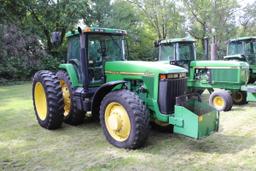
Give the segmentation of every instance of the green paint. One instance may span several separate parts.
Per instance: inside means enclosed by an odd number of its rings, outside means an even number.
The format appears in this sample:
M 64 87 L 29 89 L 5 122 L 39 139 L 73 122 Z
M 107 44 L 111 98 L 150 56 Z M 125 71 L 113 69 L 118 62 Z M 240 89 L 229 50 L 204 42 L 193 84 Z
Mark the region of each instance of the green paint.
M 185 73 L 186 69 L 180 67 L 174 66 L 167 64 L 151 62 L 135 61 L 116 61 L 112 62 L 107 62 L 105 66 L 105 69 L 107 82 L 111 81 L 120 80 L 125 80 L 129 82 L 134 80 L 141 81 L 142 81 L 142 86 L 146 89 L 148 93 L 146 95 L 142 95 L 140 96 L 147 106 L 152 112 L 153 114 L 152 118 L 154 118 L 160 121 L 164 122 L 168 122 L 168 115 L 162 114 L 159 109 L 158 102 L 159 75 L 161 74 L 172 73 Z M 129 87 L 133 86 L 131 83 Z M 129 88 L 133 90 L 136 88 Z
M 240 41 L 248 40 L 252 39 L 256 39 L 256 36 L 248 36 L 246 37 L 242 37 L 231 39 L 230 38 L 229 42 Z
M 227 56 L 226 56 L 223 58 L 230 59 L 243 60 L 247 61 L 250 65 L 250 71 L 251 69 L 250 78 L 251 82 L 252 82 L 256 81 L 256 37 L 254 36 L 250 36 L 246 37 L 242 37 L 234 39 L 229 40 L 227 48 Z M 241 56 L 242 55 L 244 56 Z
M 68 64 L 69 63 L 65 64 L 61 64 L 60 63 L 59 68 L 65 70 L 68 74 L 73 87 L 77 87 L 80 86 L 78 79 L 77 74 L 73 65 L 72 64 Z
M 256 91 L 256 87 L 255 84 L 247 84 L 249 85 L 245 85 L 241 87 L 242 92 L 243 91 L 246 91 L 247 93 L 247 101 L 249 101 L 256 102 L 256 93 L 253 93 Z
M 247 93 L 247 101 L 256 102 L 256 93 Z
M 186 102 L 187 103 L 183 106 L 175 106 L 175 111 L 174 115 L 170 116 L 169 121 L 169 123 L 174 125 L 174 132 L 194 138 L 198 139 L 202 137 L 208 136 L 212 133 L 218 130 L 219 120 L 218 114 L 215 110 L 215 109 L 211 107 L 207 104 L 203 103 L 193 100 L 190 101 Z
M 183 37 L 185 38 L 180 38 L 168 39 L 162 40 L 161 39 L 160 44 L 169 43 L 175 43 L 182 42 L 180 43 L 185 42 L 192 42 L 193 43 L 197 41 L 193 38 L 191 37 Z
M 159 88 L 160 74 L 167 74 L 186 73 L 187 69 L 172 65 L 168 63 L 156 62 L 130 61 L 119 61 L 122 59 L 116 59 L 116 58 L 111 61 L 106 61 L 104 67 L 104 75 L 107 82 L 114 81 L 123 80 L 127 81 L 127 86 L 129 90 L 135 92 L 145 104 L 150 111 L 152 120 L 156 120 L 161 121 L 167 123 L 174 124 L 177 126 L 185 126 L 187 130 L 187 128 L 193 128 L 193 133 L 200 135 L 203 133 L 197 132 L 194 131 L 201 131 L 201 129 L 194 129 L 194 127 L 199 127 L 199 124 L 195 122 L 191 122 L 187 120 L 189 116 L 197 118 L 197 116 L 194 112 L 186 108 L 184 117 L 182 113 L 184 111 L 175 110 L 175 113 L 164 114 L 160 112 L 158 101 L 159 95 Z M 70 64 L 61 64 L 59 69 L 63 69 L 67 71 L 70 77 L 72 83 L 75 87 L 79 87 L 79 81 L 74 67 Z M 89 32 L 98 33 L 113 34 L 120 35 L 120 39 L 123 39 L 123 35 L 127 33 L 122 30 L 102 28 L 97 28 L 91 27 Z M 199 136 L 191 135 L 185 131 L 180 130 L 175 132 L 182 134 L 195 138 Z M 78 32 L 68 32 L 66 36 L 69 37 L 73 36 L 78 35 Z M 89 85 L 95 85 L 93 79 Z M 211 124 L 218 125 L 214 120 Z M 75 48 L 75 52 L 79 50 L 79 48 Z M 88 30 L 83 29 L 84 32 L 88 32 Z M 196 105 L 201 104 L 200 102 L 194 104 Z M 187 41 L 193 41 L 195 40 L 189 39 Z M 115 89 L 121 88 L 119 85 Z M 176 87 L 177 91 L 180 87 Z M 72 39 L 67 39 L 70 41 Z M 143 88 L 143 91 L 140 90 Z M 172 121 L 171 123 L 170 118 Z
M 245 62 L 238 61 L 234 61 L 230 62 L 231 61 L 192 61 L 190 64 L 189 76 L 188 81 L 188 87 L 193 88 L 199 88 L 203 89 L 210 88 L 223 88 L 229 90 L 240 90 L 242 85 L 246 84 L 249 76 L 249 65 Z M 201 74 L 200 78 L 196 78 L 197 72 L 199 72 L 200 71 L 205 71 L 205 73 Z M 210 71 L 211 77 L 212 78 L 209 78 L 209 74 L 206 73 L 207 69 Z
M 124 30 L 118 29 L 107 28 L 93 27 L 87 27 L 91 30 L 90 31 L 86 31 L 86 27 L 81 29 L 84 31 L 82 32 L 87 32 L 100 33 L 121 34 L 126 34 L 128 33 Z M 67 32 L 65 36 L 68 37 L 74 36 L 79 34 L 79 33 L 76 29 L 75 31 L 71 31 Z
M 196 61 L 192 58 L 189 58 L 187 62 L 185 62 L 184 67 L 188 66 L 189 70 L 188 75 L 188 80 L 187 84 L 189 89 L 202 89 L 200 90 L 218 88 L 230 90 L 234 91 L 238 91 L 242 89 L 242 86 L 247 84 L 249 77 L 256 79 L 256 65 L 250 65 L 246 62 L 240 61 L 219 60 L 213 61 Z M 175 51 L 173 58 L 180 62 L 181 57 L 180 56 L 181 52 L 179 48 L 179 44 L 186 43 L 188 48 L 195 43 L 193 39 L 179 38 L 174 39 L 162 40 L 159 44 L 160 52 L 163 46 L 163 50 L 165 50 L 164 46 L 174 47 Z M 234 39 L 229 42 L 240 41 L 246 41 L 255 39 L 255 37 L 243 37 L 245 38 Z M 170 54 L 165 54 L 168 56 L 159 58 L 159 62 L 167 64 L 170 63 L 168 59 Z M 192 56 L 191 54 L 195 53 L 195 46 L 192 50 L 193 52 L 188 52 L 186 56 Z M 241 59 L 241 55 L 237 54 L 229 57 L 231 58 L 235 56 Z M 251 69 L 252 73 L 249 73 Z

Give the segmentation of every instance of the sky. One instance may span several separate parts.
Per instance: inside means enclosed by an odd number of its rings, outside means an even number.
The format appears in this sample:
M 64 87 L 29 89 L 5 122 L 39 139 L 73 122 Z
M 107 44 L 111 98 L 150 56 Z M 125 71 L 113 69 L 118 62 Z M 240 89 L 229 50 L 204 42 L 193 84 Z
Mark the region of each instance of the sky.
M 247 4 L 251 4 L 256 1 L 256 0 L 238 0 L 238 2 L 241 6 L 242 7 L 246 6 Z

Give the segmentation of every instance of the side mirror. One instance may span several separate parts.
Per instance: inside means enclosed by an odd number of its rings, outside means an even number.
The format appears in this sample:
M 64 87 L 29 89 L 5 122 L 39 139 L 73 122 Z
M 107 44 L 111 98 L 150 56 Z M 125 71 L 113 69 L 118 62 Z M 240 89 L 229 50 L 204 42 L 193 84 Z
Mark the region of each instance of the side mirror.
M 51 35 L 51 41 L 53 45 L 59 45 L 61 42 L 61 32 L 52 32 Z

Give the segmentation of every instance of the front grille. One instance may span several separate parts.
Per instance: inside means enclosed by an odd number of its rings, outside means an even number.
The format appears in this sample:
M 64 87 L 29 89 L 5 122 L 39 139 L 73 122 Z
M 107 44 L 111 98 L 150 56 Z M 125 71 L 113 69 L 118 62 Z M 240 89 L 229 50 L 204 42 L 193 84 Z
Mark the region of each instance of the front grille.
M 174 108 L 176 100 L 176 97 L 183 95 L 186 93 L 187 83 L 187 78 L 181 78 L 179 79 L 170 79 L 160 80 L 159 85 L 158 98 L 158 102 L 161 113 L 165 114 L 169 114 L 174 112 Z

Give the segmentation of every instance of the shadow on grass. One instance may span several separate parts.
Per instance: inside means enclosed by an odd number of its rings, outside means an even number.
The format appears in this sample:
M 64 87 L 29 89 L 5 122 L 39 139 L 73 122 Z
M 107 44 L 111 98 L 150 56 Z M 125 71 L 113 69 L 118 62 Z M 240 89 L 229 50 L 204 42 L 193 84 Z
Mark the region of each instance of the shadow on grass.
M 147 143 L 144 148 L 146 149 L 149 148 L 154 148 L 158 146 L 165 146 L 165 148 L 174 148 L 170 150 L 172 151 L 176 151 L 177 152 L 181 150 L 187 149 L 192 152 L 210 153 L 225 154 L 233 154 L 238 153 L 246 149 L 248 149 L 256 144 L 256 137 L 245 136 L 233 135 L 228 135 L 217 133 L 214 134 L 199 140 L 194 139 L 180 135 L 178 135 L 170 133 L 160 133 L 153 130 L 150 135 Z
M 248 149 L 256 144 L 256 138 L 254 137 L 241 136 L 229 135 L 219 134 L 215 136 L 215 139 L 211 138 L 211 140 L 202 141 L 194 142 L 189 144 L 191 150 L 194 151 L 208 153 L 228 154 L 233 154 L 237 153 L 246 149 Z
M 34 116 L 30 116 L 28 114 L 21 118 L 20 118 L 19 124 L 15 125 L 13 124 L 17 122 L 11 118 L 5 119 L 4 118 L 4 122 L 9 122 L 4 125 L 10 125 L 9 133 L 12 134 L 7 136 L 6 141 L 18 139 L 23 141 L 24 144 L 16 146 L 17 149 L 22 148 L 29 149 L 30 147 L 34 147 L 39 143 L 46 141 L 48 143 L 57 143 L 55 139 L 63 140 L 63 147 L 68 146 L 68 144 L 81 144 L 86 147 L 89 146 L 94 145 L 96 146 L 91 148 L 105 149 L 107 143 L 105 139 L 99 122 L 93 122 L 89 120 L 85 120 L 85 123 L 78 126 L 72 126 L 67 124 L 63 124 L 61 128 L 53 131 L 49 131 L 40 127 L 37 122 Z M 228 135 L 221 133 L 216 133 L 210 136 L 203 139 L 197 140 L 183 136 L 178 135 L 170 133 L 162 133 L 158 131 L 151 129 L 149 137 L 147 142 L 143 148 L 139 149 L 142 153 L 157 154 L 166 155 L 167 157 L 171 153 L 178 153 L 197 152 L 209 154 L 209 153 L 226 154 L 234 154 L 244 150 L 248 149 L 256 144 L 256 137 L 233 135 Z M 65 141 L 70 143 L 65 144 Z M 46 138 L 47 136 L 47 140 L 43 140 Z M 24 111 L 25 113 L 28 111 Z
M 247 149 L 256 144 L 256 137 L 245 136 L 233 135 L 227 135 L 219 133 L 216 133 L 208 137 L 198 140 L 193 139 L 188 137 L 171 133 L 161 132 L 157 130 L 151 129 L 149 137 L 147 142 L 141 150 L 146 151 L 150 153 L 151 149 L 153 149 L 153 154 L 159 148 L 173 148 L 172 151 L 177 151 L 181 150 L 188 149 L 193 152 L 211 153 L 224 154 L 231 154 L 237 153 L 243 150 Z M 81 125 L 77 126 L 72 126 L 65 124 L 59 129 L 55 131 L 62 135 L 67 131 L 70 132 L 70 128 L 72 128 L 72 132 L 76 132 L 80 130 L 86 130 L 86 132 L 91 132 L 92 137 L 101 134 L 103 138 L 102 130 L 99 122 L 85 121 L 85 123 Z M 70 133 L 69 136 L 73 136 Z

